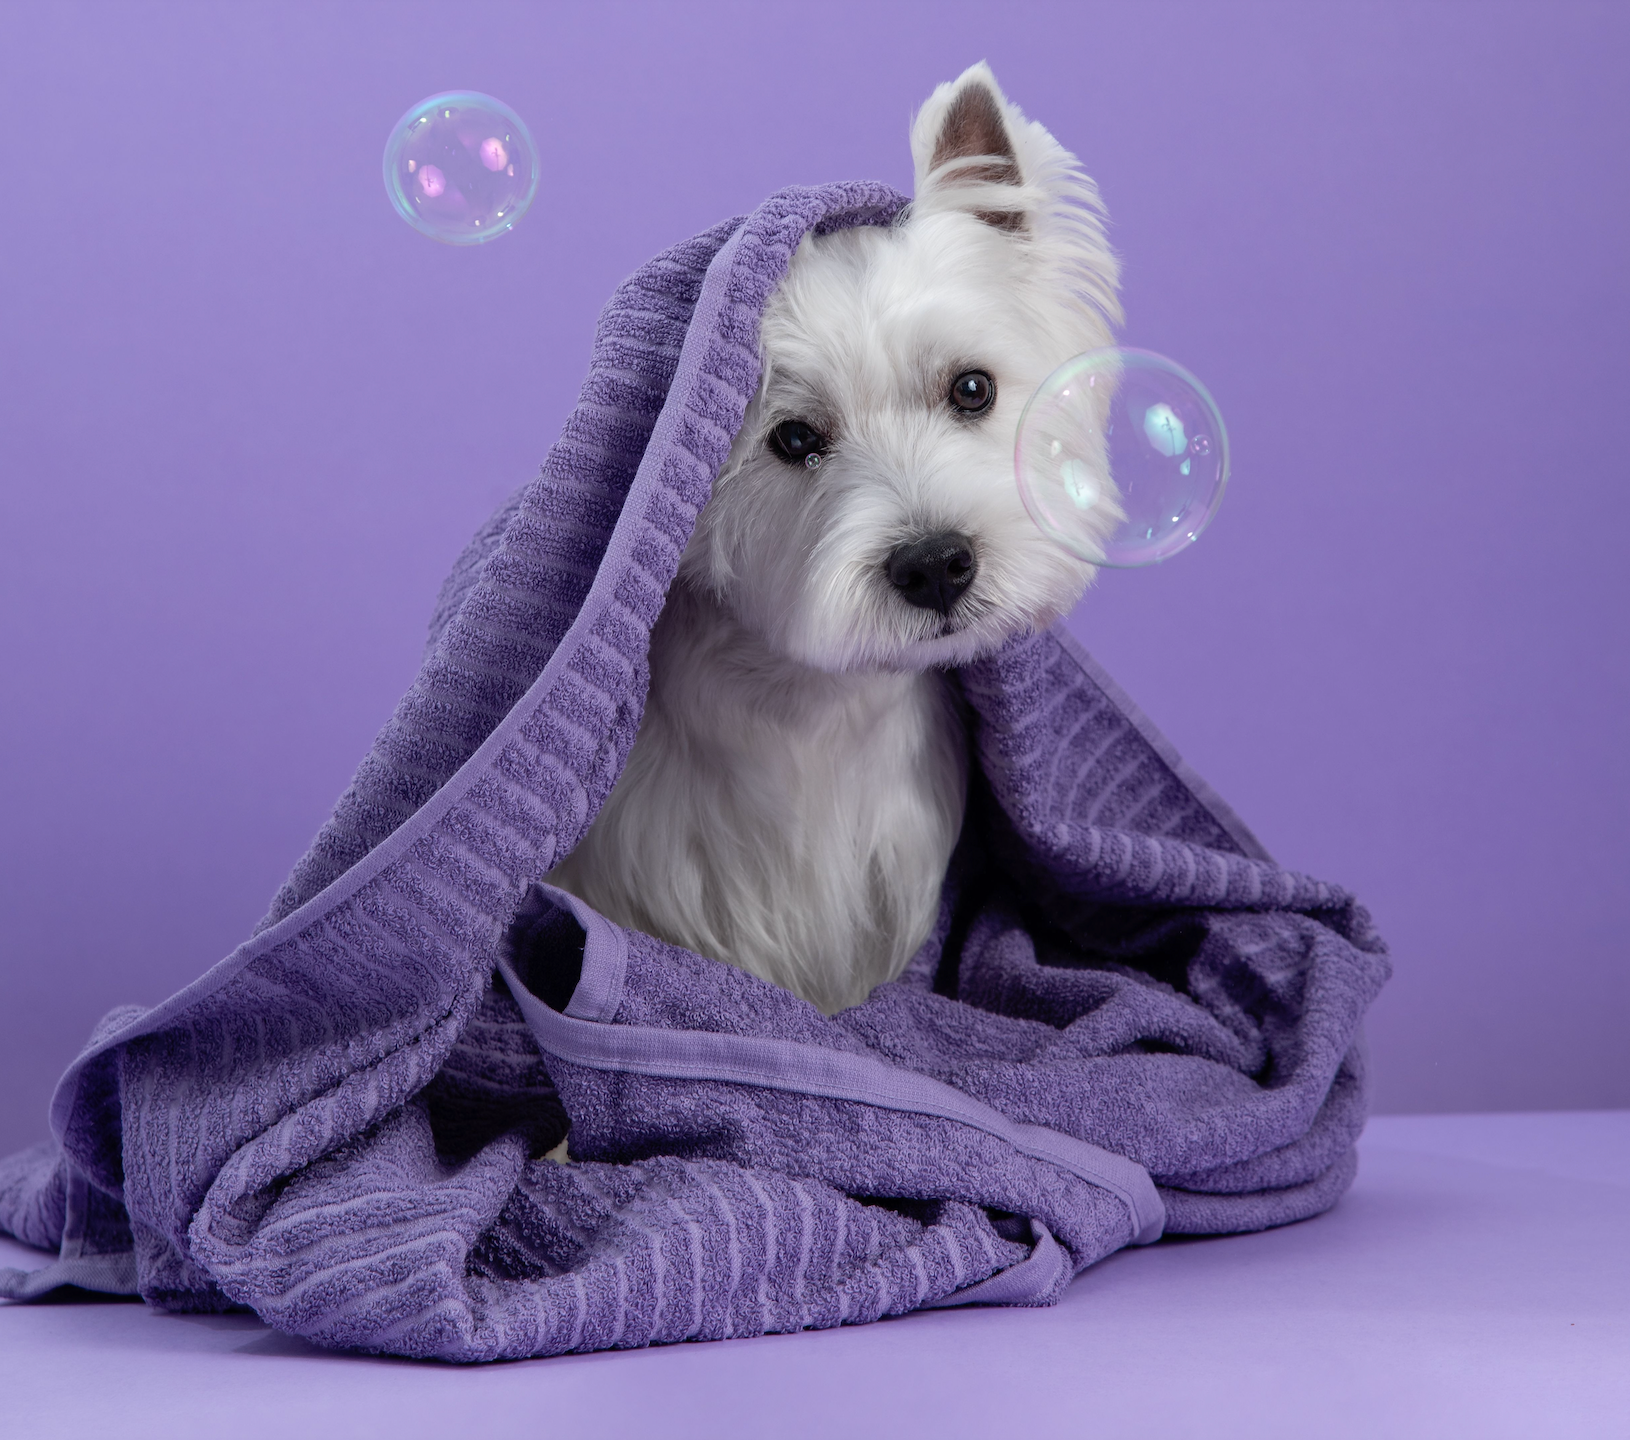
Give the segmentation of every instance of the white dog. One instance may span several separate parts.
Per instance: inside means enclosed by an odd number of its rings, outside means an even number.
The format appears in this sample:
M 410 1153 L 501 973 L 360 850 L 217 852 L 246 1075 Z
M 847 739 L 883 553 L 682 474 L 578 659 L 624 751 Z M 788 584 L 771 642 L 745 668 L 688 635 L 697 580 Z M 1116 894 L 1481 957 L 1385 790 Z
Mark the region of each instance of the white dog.
M 933 93 L 912 126 L 916 198 L 898 223 L 805 238 L 762 319 L 763 380 L 690 544 L 652 640 L 650 698 L 625 771 L 581 844 L 549 877 L 615 920 L 748 970 L 834 1013 L 898 974 L 929 933 L 965 804 L 968 738 L 946 671 L 1066 613 L 1092 578 L 1092 568 L 1046 540 L 1023 508 L 1014 479 L 1015 426 L 1026 401 L 1050 370 L 1078 352 L 1112 344 L 1118 276 L 1094 185 L 1050 135 L 1007 102 L 983 63 Z

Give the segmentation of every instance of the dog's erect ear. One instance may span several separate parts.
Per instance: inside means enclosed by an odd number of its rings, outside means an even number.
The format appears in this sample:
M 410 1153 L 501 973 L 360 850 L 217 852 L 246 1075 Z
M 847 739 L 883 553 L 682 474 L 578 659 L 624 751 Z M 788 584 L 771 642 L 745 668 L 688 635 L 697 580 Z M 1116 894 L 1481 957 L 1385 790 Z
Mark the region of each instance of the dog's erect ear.
M 915 168 L 915 189 L 918 208 L 964 209 L 986 223 L 1004 230 L 1019 231 L 1026 227 L 1024 180 L 1013 129 L 1025 123 L 1004 98 L 987 63 L 979 62 L 951 83 L 940 85 L 919 112 L 913 124 L 911 141 Z
M 1002 93 L 988 66 L 982 62 L 933 92 L 913 122 L 911 140 L 915 169 L 915 197 L 909 213 L 917 217 L 958 211 L 1023 241 L 1009 255 L 1027 257 L 1034 277 L 1057 284 L 1059 295 L 1083 301 L 1087 309 L 1073 312 L 1084 322 L 1075 342 L 1082 349 L 1111 344 L 1109 327 L 1119 324 L 1118 265 L 1104 232 L 1104 213 L 1096 187 L 1077 162 L 1042 125 L 1027 119 Z

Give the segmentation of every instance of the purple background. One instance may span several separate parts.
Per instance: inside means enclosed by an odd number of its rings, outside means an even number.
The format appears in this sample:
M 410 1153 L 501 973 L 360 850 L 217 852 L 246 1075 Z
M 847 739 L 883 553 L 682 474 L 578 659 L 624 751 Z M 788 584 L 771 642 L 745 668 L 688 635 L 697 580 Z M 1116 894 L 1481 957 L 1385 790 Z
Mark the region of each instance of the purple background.
M 472 529 L 537 464 L 572 403 L 598 308 L 618 279 L 654 252 L 790 182 L 878 176 L 908 188 L 907 116 L 934 85 L 984 55 L 1016 101 L 1078 151 L 1103 187 L 1126 263 L 1127 341 L 1173 354 L 1208 381 L 1231 425 L 1236 483 L 1206 541 L 1164 570 L 1109 575 L 1073 621 L 1081 636 L 1283 861 L 1356 888 L 1392 939 L 1399 972 L 1370 1025 L 1380 1107 L 1397 1111 L 1630 1105 L 1626 1052 L 1627 590 L 1624 550 L 1630 12 L 1623 5 L 868 4 L 797 5 L 9 5 L 0 10 L 0 93 L 6 99 L 0 292 L 0 1152 L 38 1137 L 53 1078 L 112 1002 L 158 1000 L 229 951 L 257 919 L 413 673 L 436 584 Z M 395 118 L 426 94 L 484 89 L 520 111 L 545 151 L 540 199 L 512 236 L 470 251 L 434 245 L 392 214 L 379 159 Z

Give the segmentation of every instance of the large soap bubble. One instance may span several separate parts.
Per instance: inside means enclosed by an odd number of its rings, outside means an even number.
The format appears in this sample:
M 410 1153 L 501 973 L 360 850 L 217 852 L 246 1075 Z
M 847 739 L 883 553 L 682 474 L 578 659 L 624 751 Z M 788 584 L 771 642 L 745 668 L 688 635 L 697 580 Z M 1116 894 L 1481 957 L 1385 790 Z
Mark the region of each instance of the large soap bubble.
M 510 107 L 489 96 L 471 92 L 451 92 L 430 97 L 408 111 L 393 129 L 384 155 L 384 180 L 395 210 L 421 233 L 444 243 L 463 245 L 480 244 L 508 232 L 533 201 L 538 181 L 538 153 L 524 124 Z
M 1158 563 L 1194 543 L 1220 505 L 1228 474 L 1228 444 L 1221 416 L 1207 391 L 1195 377 L 1168 358 L 1142 350 L 1107 348 L 1080 354 L 1051 373 L 1028 403 L 1019 422 L 1015 459 L 1019 490 L 1027 510 L 1045 534 L 1077 556 L 1098 565 L 1127 568 Z

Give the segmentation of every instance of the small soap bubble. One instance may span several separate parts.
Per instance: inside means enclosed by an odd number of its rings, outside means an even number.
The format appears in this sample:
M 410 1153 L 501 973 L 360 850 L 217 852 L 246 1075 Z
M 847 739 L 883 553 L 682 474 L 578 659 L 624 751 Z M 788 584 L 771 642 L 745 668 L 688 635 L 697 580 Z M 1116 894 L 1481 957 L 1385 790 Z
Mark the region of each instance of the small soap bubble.
M 1028 403 L 1019 422 L 1015 458 L 1018 487 L 1027 510 L 1044 533 L 1077 556 L 1097 565 L 1128 568 L 1158 563 L 1196 541 L 1220 505 L 1228 476 L 1228 441 L 1220 414 L 1201 382 L 1175 362 L 1147 351 L 1111 348 L 1088 352 L 1064 363 L 1046 379 Z
M 433 239 L 455 245 L 479 244 L 508 232 L 534 200 L 539 171 L 536 148 L 523 122 L 508 106 L 490 96 L 469 92 L 451 92 L 434 96 L 409 109 L 392 131 L 384 155 L 384 180 L 394 208 L 411 226 Z

